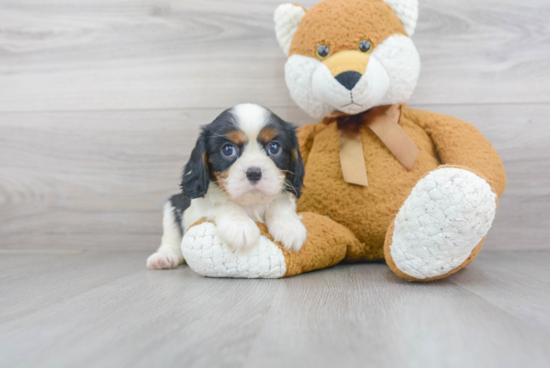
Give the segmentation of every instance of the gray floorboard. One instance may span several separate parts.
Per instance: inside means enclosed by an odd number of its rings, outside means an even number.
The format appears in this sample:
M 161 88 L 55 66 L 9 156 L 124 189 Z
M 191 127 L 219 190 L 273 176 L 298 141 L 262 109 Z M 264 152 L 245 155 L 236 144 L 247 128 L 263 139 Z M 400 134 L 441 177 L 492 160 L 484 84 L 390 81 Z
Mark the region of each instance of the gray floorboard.
M 169 271 L 151 271 L 144 268 L 147 253 L 118 251 L 63 254 L 1 254 L 0 265 L 18 265 L 0 273 L 0 367 L 162 367 L 173 366 L 196 367 L 345 367 L 547 367 L 550 362 L 550 351 L 546 348 L 550 342 L 550 287 L 548 265 L 550 252 L 495 251 L 482 253 L 470 267 L 442 281 L 426 284 L 407 283 L 398 278 L 383 264 L 345 265 L 281 280 L 243 280 L 202 278 L 185 266 Z

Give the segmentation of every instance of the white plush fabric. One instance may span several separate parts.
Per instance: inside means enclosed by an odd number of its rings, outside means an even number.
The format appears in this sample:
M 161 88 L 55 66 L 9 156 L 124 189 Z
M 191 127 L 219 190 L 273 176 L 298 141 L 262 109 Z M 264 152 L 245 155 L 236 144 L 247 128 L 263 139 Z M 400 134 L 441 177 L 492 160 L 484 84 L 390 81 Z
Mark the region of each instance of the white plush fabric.
M 456 168 L 442 168 L 432 172 L 418 182 L 396 217 L 394 231 L 390 251 L 397 268 L 406 274 L 417 279 L 423 279 L 444 275 L 462 264 L 487 233 L 494 219 L 496 208 L 496 195 L 486 181 L 469 171 Z
M 198 274 L 209 277 L 256 278 L 282 278 L 286 272 L 286 263 L 283 253 L 280 248 L 263 235 L 258 244 L 249 253 L 240 253 L 230 249 L 219 240 L 216 227 L 213 223 L 206 222 L 189 229 L 183 238 L 181 247 L 184 258 L 190 267 Z
M 409 36 L 413 35 L 416 28 L 418 17 L 418 9 L 419 7 L 418 0 L 383 0 L 390 6 L 401 21 L 403 23 L 405 30 Z
M 286 3 L 287 4 L 282 4 L 275 10 L 274 16 L 276 36 L 279 44 L 287 56 L 288 56 L 293 37 L 299 25 L 302 18 L 306 12 L 303 7 L 294 4 Z
M 325 116 L 331 113 L 334 109 L 331 105 L 324 103 L 314 95 L 312 85 L 313 75 L 315 71 L 319 66 L 323 65 L 320 61 L 313 58 L 295 54 L 290 57 L 285 65 L 285 79 L 291 96 L 298 106 L 305 111 L 315 119 L 321 119 Z
M 404 103 L 408 101 L 412 95 L 416 87 L 420 72 L 421 63 L 419 54 L 412 40 L 408 37 L 401 35 L 395 35 L 389 37 L 377 47 L 372 53 L 372 57 L 379 61 L 389 76 L 389 88 L 383 98 L 378 102 L 376 106 Z

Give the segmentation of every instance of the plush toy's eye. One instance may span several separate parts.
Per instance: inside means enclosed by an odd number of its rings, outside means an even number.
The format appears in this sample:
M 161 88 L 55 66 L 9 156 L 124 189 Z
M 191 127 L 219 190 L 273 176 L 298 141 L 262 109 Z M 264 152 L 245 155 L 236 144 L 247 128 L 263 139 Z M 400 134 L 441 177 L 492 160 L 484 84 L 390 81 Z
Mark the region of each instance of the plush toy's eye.
M 330 49 L 328 46 L 324 45 L 318 45 L 316 53 L 319 58 L 324 58 L 329 55 L 330 51 Z
M 271 156 L 277 156 L 281 153 L 282 149 L 282 148 L 279 143 L 275 142 L 273 142 L 269 144 L 268 150 L 268 154 Z
M 372 46 L 371 42 L 367 40 L 364 40 L 359 43 L 359 49 L 361 52 L 368 53 L 372 50 Z
M 222 154 L 226 157 L 233 157 L 237 155 L 237 151 L 236 147 L 230 144 L 227 144 L 222 147 Z

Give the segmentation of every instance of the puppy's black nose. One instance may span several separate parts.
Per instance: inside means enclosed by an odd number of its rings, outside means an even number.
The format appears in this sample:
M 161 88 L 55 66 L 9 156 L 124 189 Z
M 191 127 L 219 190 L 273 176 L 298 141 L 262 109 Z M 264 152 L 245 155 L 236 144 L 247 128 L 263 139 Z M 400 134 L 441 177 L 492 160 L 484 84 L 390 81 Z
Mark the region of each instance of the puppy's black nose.
M 254 167 L 250 168 L 247 169 L 246 175 L 249 180 L 254 183 L 260 180 L 262 176 L 262 172 L 260 168 Z
M 347 89 L 351 91 L 359 81 L 360 80 L 362 76 L 360 73 L 353 71 L 348 71 L 340 74 L 335 77 L 336 80 Z

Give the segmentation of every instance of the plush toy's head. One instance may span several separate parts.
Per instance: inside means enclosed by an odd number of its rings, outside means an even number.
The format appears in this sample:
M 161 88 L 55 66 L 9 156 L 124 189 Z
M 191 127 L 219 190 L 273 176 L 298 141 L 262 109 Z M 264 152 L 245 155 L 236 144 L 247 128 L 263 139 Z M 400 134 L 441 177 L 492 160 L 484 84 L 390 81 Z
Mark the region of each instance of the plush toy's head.
M 420 69 L 420 60 L 416 49 L 410 38 L 415 30 L 418 12 L 418 0 L 324 0 L 307 11 L 301 6 L 293 4 L 281 4 L 275 12 L 276 34 L 280 45 L 289 58 L 285 67 L 286 82 L 292 97 L 299 106 L 313 117 L 321 118 L 335 111 L 351 114 L 358 114 L 377 106 L 404 103 L 409 99 L 416 85 Z

